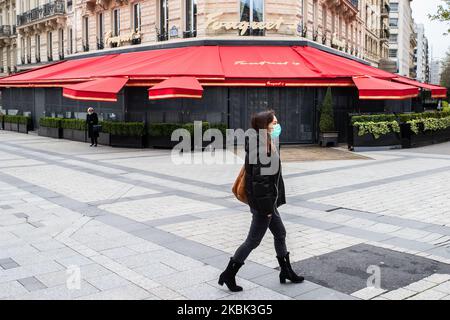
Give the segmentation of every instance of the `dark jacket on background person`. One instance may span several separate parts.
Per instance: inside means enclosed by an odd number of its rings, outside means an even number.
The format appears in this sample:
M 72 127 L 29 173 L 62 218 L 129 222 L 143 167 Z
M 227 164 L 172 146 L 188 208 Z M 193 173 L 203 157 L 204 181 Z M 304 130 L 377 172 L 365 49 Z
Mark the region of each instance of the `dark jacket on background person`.
M 96 125 L 98 125 L 98 117 L 96 113 L 94 112 L 91 114 L 88 113 L 86 117 L 86 121 L 88 128 L 88 137 L 90 138 L 94 137 L 98 137 L 99 135 L 98 131 L 94 130 L 93 126 Z
M 256 164 L 251 164 L 249 160 L 250 148 L 255 147 L 248 141 L 253 138 L 257 139 L 257 145 L 259 145 L 259 137 L 257 136 L 251 135 L 245 139 L 245 149 L 246 153 L 245 160 L 245 187 L 250 208 L 257 211 L 258 213 L 267 215 L 274 213 L 274 209 L 286 203 L 284 182 L 283 180 L 281 166 L 281 161 L 278 156 L 279 165 L 278 170 L 273 174 L 261 174 L 261 169 L 270 167 L 270 163 L 266 164 L 261 163 L 258 153 Z

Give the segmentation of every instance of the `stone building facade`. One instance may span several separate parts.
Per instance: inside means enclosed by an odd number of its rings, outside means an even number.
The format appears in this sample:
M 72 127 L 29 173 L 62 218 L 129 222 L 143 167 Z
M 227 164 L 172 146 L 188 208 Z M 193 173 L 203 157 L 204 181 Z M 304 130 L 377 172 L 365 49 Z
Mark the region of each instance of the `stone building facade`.
M 0 0 L 0 75 L 6 75 L 16 71 L 16 63 L 17 65 L 16 56 L 17 45 L 16 38 L 17 38 L 16 31 L 15 21 L 16 9 L 16 0 Z
M 17 58 L 13 59 L 19 70 L 25 70 L 48 62 L 95 52 L 111 53 L 117 50 L 169 41 L 176 42 L 194 38 L 203 39 L 240 39 L 244 37 L 272 39 L 299 39 L 303 37 L 337 49 L 366 60 L 376 67 L 387 52 L 386 32 L 387 26 L 386 16 L 389 0 L 286 0 L 281 2 L 273 0 L 67 0 L 19 0 L 14 13 L 10 14 L 11 20 L 16 23 L 17 37 L 17 49 L 9 48 L 10 52 L 16 52 Z M 14 0 L 3 0 L 6 2 L 14 4 Z

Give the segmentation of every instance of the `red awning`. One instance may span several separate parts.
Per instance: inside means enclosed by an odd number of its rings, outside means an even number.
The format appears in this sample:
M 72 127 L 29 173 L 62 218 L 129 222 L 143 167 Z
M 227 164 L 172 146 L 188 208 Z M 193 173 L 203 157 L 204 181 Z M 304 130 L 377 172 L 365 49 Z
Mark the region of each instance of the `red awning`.
M 202 98 L 203 89 L 198 80 L 194 77 L 175 77 L 165 80 L 154 86 L 148 90 L 148 96 L 150 100 L 162 99 L 177 98 Z
M 393 82 L 394 81 L 414 86 L 430 91 L 431 91 L 432 98 L 446 98 L 447 94 L 447 89 L 444 87 L 419 82 L 409 78 L 405 77 L 399 77 L 401 76 L 393 78 Z
M 376 78 L 365 76 L 354 76 L 353 80 L 359 91 L 359 99 L 363 99 L 382 100 L 386 99 L 393 100 L 400 100 L 415 97 L 419 94 L 419 89 L 416 87 L 410 86 Z
M 123 77 L 108 77 L 106 78 L 100 78 L 88 81 L 73 85 L 68 85 L 63 87 L 63 96 L 73 99 L 80 100 L 109 101 L 113 102 L 117 101 L 117 94 L 123 87 L 127 82 L 129 78 Z

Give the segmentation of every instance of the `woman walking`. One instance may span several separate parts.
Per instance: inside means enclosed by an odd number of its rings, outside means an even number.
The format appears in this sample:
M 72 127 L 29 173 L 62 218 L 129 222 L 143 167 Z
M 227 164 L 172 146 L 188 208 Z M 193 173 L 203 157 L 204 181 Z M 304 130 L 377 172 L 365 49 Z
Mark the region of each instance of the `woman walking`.
M 245 189 L 252 217 L 252 221 L 247 238 L 240 246 L 230 260 L 226 269 L 220 276 L 219 281 L 220 285 L 226 284 L 229 289 L 234 292 L 243 290 L 236 284 L 235 276 L 253 249 L 257 248 L 269 228 L 274 237 L 276 255 L 280 268 L 279 281 L 286 284 L 286 280 L 296 283 L 302 282 L 304 278 L 296 274 L 291 267 L 285 239 L 286 231 L 277 208 L 286 203 L 284 184 L 281 171 L 281 161 L 273 139 L 277 139 L 281 132 L 281 127 L 278 123 L 274 111 L 270 110 L 252 115 L 251 125 L 254 130 L 253 135 L 249 134 L 245 144 L 246 155 L 245 160 Z M 267 174 L 266 169 L 274 164 L 262 164 L 260 157 L 259 149 L 265 150 L 271 161 L 275 158 L 278 164 L 271 174 Z
M 97 147 L 97 139 L 99 135 L 98 131 L 94 129 L 94 125 L 98 125 L 98 118 L 97 113 L 95 113 L 93 108 L 89 107 L 87 111 L 88 113 L 86 117 L 86 122 L 88 126 L 88 136 L 91 140 L 91 147 L 93 146 Z

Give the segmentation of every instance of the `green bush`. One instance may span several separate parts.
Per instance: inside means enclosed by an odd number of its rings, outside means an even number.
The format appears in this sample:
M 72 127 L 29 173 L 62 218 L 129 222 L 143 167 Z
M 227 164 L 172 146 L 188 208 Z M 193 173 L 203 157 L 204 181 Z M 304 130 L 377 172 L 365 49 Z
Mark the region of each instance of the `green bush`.
M 183 125 L 183 128 L 187 130 L 193 138 L 194 134 L 194 123 L 187 123 Z M 202 122 L 202 136 L 204 132 L 209 129 L 209 123 L 207 122 Z
M 109 132 L 110 134 L 122 136 L 143 136 L 145 132 L 145 124 L 142 122 L 119 122 L 113 121 L 115 122 L 108 122 L 107 125 L 106 131 L 104 131 L 102 126 L 102 131 L 105 132 Z M 102 125 L 106 123 L 102 122 Z
M 423 131 L 434 131 L 443 130 L 449 127 L 450 127 L 450 116 L 439 118 L 435 118 L 429 117 L 431 118 L 413 119 L 406 122 L 411 125 L 410 126 L 412 132 L 413 131 L 417 135 L 420 131 L 421 124 L 423 127 Z
M 147 131 L 149 136 L 154 137 L 170 137 L 173 131 L 175 130 L 183 127 L 183 124 L 171 123 L 149 123 Z
M 448 111 L 434 112 L 433 110 L 433 112 L 413 113 L 403 114 L 399 114 L 398 117 L 401 123 L 407 123 L 408 121 L 415 120 L 423 119 L 436 118 L 438 119 L 450 116 L 450 112 Z
M 450 106 L 448 101 L 442 101 L 442 109 L 443 107 L 442 111 L 445 112 L 449 112 L 450 114 Z
M 62 118 L 46 117 L 41 117 L 39 120 L 39 122 L 40 126 L 44 127 L 57 128 L 61 128 L 61 123 L 63 119 Z
M 86 121 L 81 119 L 62 119 L 61 122 L 61 127 L 64 129 L 80 130 L 83 131 L 86 129 Z
M 324 132 L 335 131 L 334 120 L 334 116 L 332 104 L 332 97 L 331 90 L 330 86 L 327 90 L 324 100 L 320 109 L 321 113 L 320 114 L 320 118 L 319 127 L 321 132 Z
M 372 121 L 360 122 L 353 122 L 353 126 L 359 129 L 357 134 L 360 136 L 367 134 L 372 134 L 376 140 L 382 135 L 385 135 L 392 132 L 400 133 L 400 127 L 397 121 L 395 120 L 393 121 L 382 121 L 376 122 Z
M 356 122 L 360 122 L 358 123 L 365 122 L 388 122 L 395 121 L 397 117 L 393 114 L 374 114 L 372 115 L 366 115 L 352 116 L 351 121 L 352 125 Z
M 226 124 L 220 123 L 216 123 L 218 124 L 211 124 L 209 125 L 211 129 L 219 129 L 224 137 L 226 137 L 226 132 L 227 128 L 228 128 Z
M 22 124 L 31 125 L 32 120 L 31 117 L 27 116 L 19 115 L 4 115 L 3 118 L 6 123 Z

